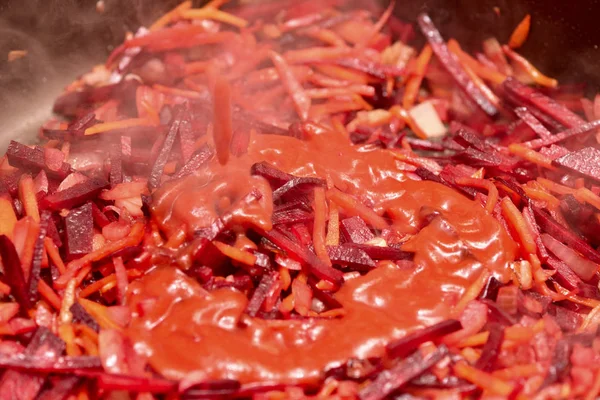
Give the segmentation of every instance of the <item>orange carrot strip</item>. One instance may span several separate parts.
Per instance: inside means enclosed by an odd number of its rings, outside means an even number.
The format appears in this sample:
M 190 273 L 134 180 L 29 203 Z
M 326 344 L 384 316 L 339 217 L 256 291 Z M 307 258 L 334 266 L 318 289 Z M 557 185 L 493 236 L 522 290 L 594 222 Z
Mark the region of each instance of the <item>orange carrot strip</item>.
M 35 246 L 39 232 L 40 227 L 38 223 L 28 216 L 27 219 L 27 232 L 23 248 L 20 254 L 20 258 L 21 264 L 23 271 L 25 277 L 29 277 Z M 24 220 L 22 219 L 20 222 Z
M 551 194 L 542 189 L 540 189 L 527 185 L 523 185 L 523 189 L 527 196 L 533 199 L 543 201 L 553 208 L 560 207 L 560 200 L 559 200 Z
M 508 46 L 504 45 L 502 49 L 507 56 L 516 64 L 522 68 L 533 80 L 533 81 L 542 86 L 553 88 L 558 87 L 558 81 L 545 75 L 532 65 L 529 61 L 519 54 L 514 51 Z
M 541 375 L 545 373 L 545 369 L 539 364 L 536 363 L 532 364 L 516 365 L 502 369 L 492 372 L 492 375 L 497 378 L 504 380 L 514 380 L 532 377 L 532 376 Z
M 93 301 L 85 299 L 79 299 L 78 302 L 84 307 L 86 311 L 94 317 L 102 329 L 115 329 L 120 331 L 123 329 L 111 319 L 108 314 L 107 307 Z
M 66 346 L 66 352 L 68 356 L 78 356 L 82 355 L 81 349 L 77 345 L 75 342 L 75 332 L 72 323 L 66 323 L 58 326 L 58 336 L 65 342 Z
M 13 235 L 14 228 L 17 220 L 13 207 L 12 202 L 5 198 L 0 198 L 0 235 L 5 235 L 12 239 Z
M 329 220 L 327 228 L 326 245 L 331 246 L 335 246 L 339 244 L 339 211 L 336 205 L 330 202 L 329 207 Z
M 280 279 L 282 287 L 282 290 L 286 290 L 290 287 L 291 283 L 291 276 L 289 271 L 288 268 L 282 267 L 279 268 Z
M 515 49 L 521 47 L 527 39 L 530 30 L 531 22 L 531 17 L 528 13 L 521 22 L 517 26 L 511 35 L 509 40 L 509 44 L 508 44 L 511 49 Z
M 578 189 L 577 189 L 574 195 L 577 199 L 581 201 L 586 202 L 599 210 L 600 210 L 600 197 L 590 190 L 586 188 L 580 188 Z
M 467 53 L 463 51 L 458 42 L 454 39 L 450 39 L 448 42 L 448 48 L 458 57 L 462 64 L 467 66 L 480 77 L 493 83 L 500 84 L 506 79 L 506 75 L 503 74 L 484 65 Z
M 98 291 L 107 284 L 111 282 L 116 282 L 116 276 L 113 272 L 112 274 L 108 275 L 101 279 L 92 283 L 81 290 L 79 294 L 79 298 L 85 298 L 89 296 Z
M 147 118 L 130 118 L 132 119 L 127 119 L 116 121 L 97 124 L 86 129 L 85 131 L 85 135 L 93 135 L 109 131 L 141 126 L 155 126 L 155 121 Z
M 497 188 L 491 181 L 483 179 L 479 179 L 466 177 L 461 177 L 456 179 L 456 183 L 460 185 L 464 185 L 474 187 L 485 189 L 488 191 L 488 197 L 486 203 L 486 209 L 491 215 L 497 203 L 499 197 Z
M 40 222 L 40 215 L 36 195 L 34 192 L 33 180 L 30 175 L 27 174 L 22 176 L 19 182 L 19 197 L 23 205 L 24 211 L 25 209 L 25 214 L 33 218 L 34 221 L 38 223 Z
M 380 18 L 373 26 L 370 32 L 363 37 L 359 42 L 354 45 L 358 48 L 363 48 L 369 45 L 373 39 L 382 29 L 389 19 L 394 9 L 397 0 L 392 0 Z
M 335 114 L 342 112 L 354 111 L 363 110 L 363 105 L 358 104 L 354 101 L 331 101 L 321 104 L 313 105 L 310 110 L 310 118 L 318 118 L 326 115 Z
M 202 94 L 198 92 L 194 91 L 170 87 L 158 84 L 154 84 L 153 89 L 166 94 L 170 95 L 196 99 L 202 98 Z
M 534 150 L 528 148 L 522 145 L 517 143 L 512 143 L 508 148 L 509 152 L 540 166 L 551 170 L 555 170 L 557 168 L 552 164 L 552 160 L 548 157 Z
M 471 366 L 464 362 L 458 362 L 453 366 L 454 373 L 460 378 L 462 378 L 476 385 L 485 390 L 498 395 L 507 396 L 513 392 L 514 385 L 497 378 L 490 374 Z
M 233 134 L 231 108 L 231 88 L 229 83 L 224 77 L 218 77 L 215 83 L 213 98 L 213 136 L 218 160 L 221 165 L 225 165 L 229 159 L 230 145 Z
M 376 229 L 383 229 L 389 226 L 388 225 L 387 221 L 382 217 L 377 214 L 370 208 L 364 205 L 351 196 L 335 188 L 327 190 L 327 198 L 332 201 L 345 210 L 348 214 L 361 217 L 366 222 Z
M 427 134 L 415 123 L 413 119 L 403 107 L 397 105 L 392 107 L 389 111 L 395 116 L 400 119 L 404 121 L 417 136 L 422 139 L 428 139 Z
M 212 61 L 194 61 L 196 62 L 192 62 L 185 64 L 184 71 L 185 75 L 190 75 L 205 72 L 209 67 L 212 63 Z
M 122 239 L 113 242 L 109 242 L 103 247 L 95 251 L 89 253 L 78 259 L 71 261 L 67 266 L 67 271 L 54 282 L 55 287 L 60 288 L 64 288 L 67 282 L 79 272 L 79 270 L 95 261 L 99 260 L 110 255 L 123 248 L 137 245 L 142 240 L 144 232 L 144 222 L 136 222 L 132 228 L 128 236 Z
M 180 12 L 181 17 L 187 19 L 209 19 L 225 23 L 240 28 L 245 28 L 249 23 L 244 19 L 223 11 L 210 7 L 205 7 L 198 9 L 192 9 L 184 10 Z
M 476 299 L 491 277 L 491 272 L 487 268 L 483 268 L 480 274 L 474 282 L 469 286 L 453 309 L 454 315 L 460 315 L 470 301 Z
M 427 44 L 422 50 L 416 60 L 414 71 L 407 83 L 403 99 L 403 107 L 406 109 L 410 109 L 414 104 L 416 99 L 423 79 L 426 71 L 427 66 L 429 63 L 433 54 L 431 46 Z
M 537 177 L 537 182 L 545 188 L 553 192 L 560 194 L 575 194 L 577 190 L 557 183 L 545 178 Z
M 522 215 L 509 197 L 505 197 L 501 203 L 502 214 L 515 231 L 519 237 L 520 242 L 526 252 L 530 254 L 535 254 L 537 249 L 535 242 Z
M 283 85 L 292 99 L 294 103 L 296 111 L 302 120 L 306 120 L 311 106 L 311 99 L 305 92 L 302 86 L 293 73 L 285 59 L 279 54 L 271 50 L 270 57 L 272 62 L 277 70 Z
M 328 29 L 323 29 L 315 28 L 313 29 L 309 29 L 299 32 L 298 34 L 310 37 L 321 41 L 332 46 L 339 47 L 346 47 L 346 43 L 335 31 Z
M 228 257 L 233 260 L 249 266 L 253 266 L 256 262 L 256 257 L 255 255 L 245 251 L 218 241 L 213 241 L 213 243 L 222 254 Z
M 66 268 L 60 255 L 59 251 L 57 247 L 54 243 L 51 238 L 47 237 L 44 240 L 44 245 L 47 253 L 51 260 L 57 268 L 62 275 L 66 272 Z
M 325 193 L 325 189 L 321 187 L 314 188 L 314 211 L 315 213 L 313 227 L 313 242 L 316 255 L 324 262 L 328 265 L 332 265 L 327 252 L 325 236 L 327 221 L 327 202 Z
M 58 311 L 61 309 L 62 300 L 47 283 L 43 280 L 39 280 L 38 285 L 38 290 L 41 296 L 54 308 Z
M 192 1 L 187 0 L 189 1 L 185 1 L 163 15 L 152 24 L 149 28 L 150 31 L 155 31 L 169 24 L 175 20 L 181 18 L 181 12 L 190 9 L 192 6 Z

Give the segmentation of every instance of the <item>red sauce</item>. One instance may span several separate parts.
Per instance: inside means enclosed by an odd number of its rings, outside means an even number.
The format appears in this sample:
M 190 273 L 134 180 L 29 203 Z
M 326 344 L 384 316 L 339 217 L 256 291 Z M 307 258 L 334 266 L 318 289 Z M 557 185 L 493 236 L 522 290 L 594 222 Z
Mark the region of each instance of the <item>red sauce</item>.
M 417 327 L 434 323 L 451 316 L 451 308 L 485 267 L 505 278 L 508 274 L 507 263 L 513 260 L 516 248 L 513 241 L 498 223 L 479 204 L 440 184 L 408 180 L 399 169 L 394 155 L 386 150 L 352 147 L 347 140 L 335 133 L 321 133 L 306 141 L 280 136 L 257 136 L 252 139 L 248 154 L 230 161 L 224 168 L 214 160 L 206 169 L 160 189 L 155 198 L 154 216 L 164 230 L 171 232 L 185 224 L 190 231 L 205 226 L 226 209 L 235 211 L 236 223 L 247 225 L 254 221 L 266 229 L 270 226 L 271 203 L 269 186 L 263 179 L 249 176 L 250 165 L 266 160 L 284 171 L 299 176 L 330 177 L 338 188 L 358 196 L 379 212 L 388 209 L 396 209 L 394 226 L 408 232 L 416 229 L 422 209 L 437 211 L 441 214 L 404 245 L 405 249 L 415 253 L 415 267 L 403 268 L 387 263 L 361 277 L 347 281 L 335 295 L 347 312 L 342 318 L 334 319 L 269 321 L 244 317 L 245 326 L 239 323 L 247 302 L 246 295 L 231 289 L 222 289 L 208 293 L 195 281 L 172 267 L 160 267 L 133 283 L 129 299 L 134 315 L 128 334 L 136 343 L 136 349 L 147 354 L 152 366 L 168 378 L 180 379 L 195 371 L 211 379 L 229 378 L 241 381 L 315 382 L 322 377 L 324 370 L 342 364 L 350 358 L 381 356 L 386 343 Z M 264 195 L 260 202 L 249 205 L 239 200 L 252 189 L 259 189 Z

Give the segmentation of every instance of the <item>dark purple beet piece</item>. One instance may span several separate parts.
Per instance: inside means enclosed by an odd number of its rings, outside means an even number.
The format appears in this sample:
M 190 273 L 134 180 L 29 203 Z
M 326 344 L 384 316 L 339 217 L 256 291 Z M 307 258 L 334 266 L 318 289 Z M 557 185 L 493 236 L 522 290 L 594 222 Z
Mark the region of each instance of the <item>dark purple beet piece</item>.
M 547 372 L 546 377 L 542 385 L 542 388 L 552 384 L 558 380 L 563 378 L 568 372 L 570 363 L 571 347 L 568 341 L 564 339 L 560 339 L 556 344 L 553 354 L 552 360 Z
M 168 160 L 172 148 L 178 133 L 181 120 L 184 111 L 180 109 L 175 112 L 175 116 L 171 124 L 170 128 L 152 167 L 148 181 L 148 186 L 151 191 L 160 185 L 164 168 Z
M 564 331 L 569 332 L 573 332 L 580 326 L 583 319 L 580 313 L 570 310 L 565 307 L 558 306 L 554 304 L 550 304 L 548 307 L 548 313 L 554 316 L 556 322 L 560 327 Z
M 71 210 L 65 218 L 66 253 L 67 259 L 73 259 L 78 258 L 92 251 L 92 241 L 94 232 L 93 227 L 94 225 L 93 220 L 92 203 L 88 202 L 82 206 Z
M 181 396 L 182 400 L 204 399 L 209 398 L 218 398 L 229 395 L 235 394 L 241 387 L 240 381 L 228 379 L 224 379 L 222 380 L 217 380 L 200 382 L 185 391 Z
M 498 112 L 497 108 L 489 101 L 485 95 L 472 81 L 462 67 L 456 56 L 450 52 L 440 33 L 434 25 L 428 14 L 421 14 L 418 18 L 418 22 L 421 29 L 432 49 L 441 63 L 454 79 L 459 86 L 484 112 L 490 116 L 495 116 Z
M 37 395 L 42 387 L 46 379 L 45 376 L 23 371 L 9 370 L 5 372 L 0 381 L 0 399 L 11 399 L 29 399 L 33 400 Z M 65 349 L 65 343 L 48 329 L 44 327 L 39 327 L 28 345 L 24 351 L 23 356 L 40 357 L 50 361 L 55 359 L 63 353 Z
M 448 351 L 444 345 L 438 347 L 435 351 L 424 357 L 421 352 L 417 351 L 410 356 L 400 362 L 392 368 L 381 372 L 374 381 L 360 391 L 358 396 L 362 400 L 380 400 L 385 398 L 390 394 L 412 380 L 428 370 L 447 355 Z
M 31 356 L 23 354 L 11 356 L 0 353 L 0 367 L 31 372 L 51 373 L 72 374 L 87 370 L 99 370 L 103 367 L 100 358 L 95 356 L 79 356 L 73 357 L 69 356 L 59 357 L 55 359 L 51 359 L 43 356 Z
M 570 138 L 581 137 L 590 134 L 594 133 L 597 128 L 600 128 L 600 120 L 595 120 L 595 121 L 583 123 L 567 130 L 564 130 L 558 133 L 547 138 L 531 140 L 531 141 L 523 143 L 526 146 L 533 149 L 538 149 L 542 147 L 549 146 L 560 142 Z
M 97 203 L 92 202 L 92 214 L 94 223 L 100 228 L 102 228 L 107 225 L 111 222 L 107 216 L 100 209 L 96 204 Z
M 246 313 L 252 317 L 256 316 L 273 285 L 275 284 L 278 278 L 278 273 L 273 271 L 264 274 L 249 301 L 246 308 Z
M 488 281 L 480 294 L 479 298 L 483 299 L 487 299 L 493 301 L 495 301 L 497 297 L 499 288 L 503 286 L 500 281 L 493 277 L 491 277 Z
M 109 184 L 107 181 L 101 178 L 91 178 L 84 182 L 75 185 L 69 188 L 52 194 L 45 197 L 42 201 L 42 206 L 52 210 L 71 209 L 80 205 L 87 201 L 95 199 L 102 189 L 108 188 Z
M 62 245 L 62 241 L 59 233 L 58 232 L 54 218 L 50 218 L 48 221 L 47 226 L 47 230 L 46 235 L 53 241 L 56 246 L 60 248 Z
M 99 333 L 100 327 L 93 317 L 78 303 L 74 303 L 69 309 L 72 314 L 74 322 L 86 325 L 95 331 Z
M 375 236 L 371 231 L 363 219 L 358 216 L 344 219 L 340 222 L 340 230 L 346 242 L 355 243 L 361 244 L 372 240 Z
M 480 299 L 480 301 L 486 305 L 488 310 L 488 320 L 507 326 L 513 325 L 518 322 L 510 315 L 498 306 L 497 302 L 486 299 Z
M 273 191 L 273 202 L 284 199 L 289 196 L 294 197 L 298 196 L 298 194 L 302 194 L 308 189 L 314 188 L 315 186 L 319 186 L 323 187 L 327 186 L 325 180 L 319 178 L 305 177 L 295 177 L 283 185 L 277 189 Z
M 341 246 L 327 246 L 327 252 L 329 257 L 332 262 L 336 264 L 342 264 L 347 265 L 350 269 L 362 271 L 367 271 L 376 267 L 376 265 L 372 258 L 368 256 L 368 254 L 362 250 L 357 248 Z
M 115 185 L 123 181 L 123 173 L 122 152 L 120 144 L 114 144 L 111 146 L 110 157 L 110 165 L 109 180 L 112 185 Z
M 251 175 L 258 175 L 264 177 L 270 184 L 272 189 L 275 190 L 279 188 L 295 177 L 278 169 L 266 162 L 260 162 L 252 165 L 251 170 Z
M 310 212 L 308 212 L 298 208 L 293 208 L 291 209 L 286 209 L 273 212 L 272 217 L 272 221 L 273 225 L 300 223 L 314 220 L 314 215 Z
M 188 175 L 197 170 L 201 167 L 207 162 L 214 156 L 214 151 L 207 143 L 199 149 L 193 153 L 191 157 L 188 161 L 173 177 L 173 178 L 177 179 Z
M 521 101 L 539 110 L 543 113 L 557 121 L 564 126 L 568 128 L 573 128 L 585 123 L 583 119 L 564 106 L 560 104 L 531 87 L 525 85 L 514 78 L 508 77 L 503 84 L 504 89 Z
M 0 235 L 0 254 L 2 261 L 6 282 L 11 288 L 11 294 L 25 311 L 30 309 L 32 305 L 30 301 L 28 287 L 23 272 L 18 254 L 11 240 L 5 235 Z
M 504 338 L 504 329 L 502 325 L 494 323 L 488 324 L 489 335 L 487 341 L 483 347 L 481 355 L 475 366 L 477 368 L 484 371 L 491 371 L 495 365 L 501 350 L 501 345 Z
M 316 286 L 317 280 L 312 278 L 307 281 L 313 291 L 313 296 L 319 300 L 329 309 L 334 309 L 341 308 L 344 306 L 332 296 L 333 295 L 320 289 Z
M 48 389 L 41 393 L 37 400 L 63 400 L 67 398 L 76 388 L 81 382 L 82 378 L 74 376 L 72 377 L 66 377 L 61 379 L 52 386 L 52 388 Z
M 568 170 L 600 182 L 600 150 L 591 147 L 587 147 L 570 153 L 558 158 L 552 162 L 556 165 L 562 167 Z
M 375 260 L 407 260 L 412 259 L 414 253 L 407 252 L 402 250 L 395 245 L 386 246 L 386 247 L 365 244 L 351 243 L 346 243 L 341 246 L 344 247 L 350 247 L 359 249 L 363 251 L 371 258 Z
M 36 173 L 43 170 L 51 177 L 59 179 L 64 179 L 72 171 L 70 165 L 63 162 L 59 168 L 55 170 L 49 167 L 46 162 L 44 151 L 38 148 L 31 148 L 15 141 L 11 141 L 7 150 L 6 155 L 10 165 L 14 167 L 31 171 Z
M 514 111 L 517 116 L 532 130 L 541 138 L 545 138 L 550 136 L 551 132 L 525 107 L 517 107 Z
M 570 290 L 574 290 L 578 288 L 583 282 L 567 264 L 553 257 L 549 257 L 545 263 L 557 272 L 552 276 L 557 282 L 566 288 Z
M 109 391 L 118 390 L 122 390 L 130 392 L 163 393 L 173 392 L 177 387 L 177 382 L 160 378 L 154 378 L 124 375 L 120 375 L 103 373 L 98 375 L 97 380 L 99 388 Z
M 258 232 L 263 236 L 286 252 L 288 256 L 305 265 L 309 271 L 319 278 L 326 280 L 339 286 L 343 283 L 343 276 L 342 272 L 329 266 L 322 261 L 313 253 L 308 249 L 303 247 L 298 243 L 292 240 L 278 228 L 275 228 L 270 231 Z
M 389 357 L 394 358 L 401 358 L 412 352 L 422 344 L 429 341 L 435 341 L 440 339 L 444 336 L 459 330 L 462 329 L 461 323 L 457 320 L 446 320 L 436 324 L 423 328 L 414 331 L 399 339 L 390 342 L 386 347 L 386 351 Z
M 549 215 L 544 211 L 536 207 L 533 207 L 533 211 L 537 222 L 542 230 L 586 257 L 591 261 L 596 263 L 600 263 L 600 254 L 590 246 L 581 238 L 568 229 L 564 227 L 557 222 Z
M 440 152 L 444 151 L 444 147 L 441 143 L 435 142 L 429 140 L 419 139 L 410 137 L 407 137 L 406 140 L 411 146 L 412 149 L 418 150 L 429 151 Z
M 48 224 L 51 218 L 51 214 L 47 211 L 43 211 L 40 218 L 40 230 L 35 244 L 32 262 L 28 284 L 29 292 L 29 297 L 31 304 L 35 304 L 38 301 L 39 297 L 38 285 L 40 277 L 42 261 L 44 252 L 44 241 L 47 234 L 47 230 Z

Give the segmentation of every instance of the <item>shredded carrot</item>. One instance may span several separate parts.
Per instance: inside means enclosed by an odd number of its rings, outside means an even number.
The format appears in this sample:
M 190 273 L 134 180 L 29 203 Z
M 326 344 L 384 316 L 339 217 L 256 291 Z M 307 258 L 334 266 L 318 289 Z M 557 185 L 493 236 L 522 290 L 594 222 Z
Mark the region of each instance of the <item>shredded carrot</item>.
M 12 239 L 14 229 L 17 219 L 13 207 L 12 202 L 7 199 L 2 197 L 0 200 L 0 235 L 5 235 Z
M 467 177 L 460 177 L 456 179 L 456 183 L 460 185 L 464 185 L 474 187 L 485 189 L 488 191 L 488 195 L 486 203 L 486 209 L 491 215 L 497 203 L 499 197 L 497 188 L 491 181 L 483 179 L 479 179 Z
M 331 202 L 329 204 L 329 219 L 327 228 L 326 245 L 329 246 L 335 246 L 339 244 L 340 237 L 339 228 L 339 211 L 336 205 Z
M 70 311 L 71 306 L 75 303 L 75 299 L 76 279 L 70 279 L 67 285 L 64 293 L 59 315 L 59 319 L 61 324 L 69 324 L 72 319 L 72 314 Z
M 535 363 L 531 364 L 516 365 L 512 366 L 492 372 L 492 375 L 497 378 L 507 381 L 510 380 L 514 380 L 526 378 L 538 375 L 544 374 L 545 368 L 539 364 Z
M 519 156 L 520 157 L 540 166 L 551 170 L 555 170 L 557 168 L 552 164 L 552 160 L 548 157 L 534 150 L 528 148 L 522 145 L 523 144 L 514 143 L 510 144 L 508 148 L 511 153 Z
M 202 98 L 202 94 L 198 92 L 194 91 L 176 88 L 166 86 L 158 84 L 154 84 L 152 87 L 156 90 L 163 93 L 170 95 L 183 97 L 193 99 L 198 99 Z
M 240 28 L 245 28 L 249 23 L 244 19 L 220 10 L 210 7 L 205 7 L 198 9 L 192 9 L 182 10 L 179 14 L 182 18 L 189 19 L 209 19 L 225 23 Z
M 279 54 L 273 51 L 269 53 L 271 60 L 275 67 L 283 84 L 294 103 L 296 111 L 302 120 L 308 119 L 308 117 L 311 105 L 311 99 L 305 92 L 302 86 L 297 80 L 285 59 Z
M 226 165 L 229 158 L 230 146 L 233 133 L 232 120 L 231 88 L 229 82 L 219 75 L 216 80 L 213 93 L 213 137 L 218 160 L 221 165 Z
M 553 192 L 560 194 L 575 194 L 577 190 L 557 183 L 550 180 L 542 177 L 538 177 L 536 181 L 545 188 Z
M 281 280 L 282 288 L 283 290 L 287 290 L 290 287 L 291 283 L 291 277 L 290 273 L 288 269 L 284 267 L 280 267 L 279 270 L 280 282 Z
M 389 109 L 390 113 L 400 119 L 404 121 L 417 136 L 422 139 L 428 139 L 427 134 L 415 123 L 413 119 L 403 107 L 396 105 Z
M 460 299 L 457 304 L 453 307 L 453 311 L 455 315 L 460 315 L 465 308 L 469 302 L 477 298 L 491 277 L 491 272 L 486 268 L 482 268 L 481 272 L 475 281 L 469 286 Z
M 85 299 L 80 298 L 78 301 L 85 310 L 94 317 L 100 326 L 104 329 L 111 329 L 122 330 L 122 328 L 118 325 L 109 317 L 107 307 L 93 301 Z
M 586 188 L 580 188 L 575 191 L 574 196 L 579 200 L 587 203 L 591 205 L 600 211 L 600 197 L 590 190 Z
M 346 43 L 335 31 L 328 29 L 308 29 L 299 33 L 311 38 L 319 40 L 325 43 L 335 47 L 346 47 Z
M 256 261 L 256 256 L 248 252 L 226 244 L 222 242 L 217 241 L 213 241 L 213 243 L 221 253 L 235 261 L 239 262 L 246 265 L 251 266 L 255 265 Z
M 19 197 L 23 205 L 24 211 L 25 209 L 25 214 L 33 218 L 34 221 L 38 223 L 40 222 L 40 215 L 36 195 L 34 191 L 33 180 L 31 176 L 26 174 L 21 177 L 19 184 Z
M 369 45 L 373 39 L 383 28 L 388 21 L 394 10 L 396 4 L 396 0 L 391 0 L 387 8 L 382 14 L 380 18 L 372 27 L 369 33 L 364 36 L 360 41 L 355 44 L 355 48 L 363 48 Z
M 85 131 L 85 135 L 94 135 L 100 133 L 116 130 L 124 129 L 133 127 L 148 126 L 155 126 L 155 122 L 151 119 L 147 118 L 129 118 L 131 119 L 126 119 L 112 122 L 100 123 L 86 129 Z
M 38 285 L 38 290 L 41 296 L 54 308 L 58 311 L 61 309 L 62 300 L 47 283 L 43 280 L 39 280 Z
M 454 373 L 460 378 L 462 378 L 470 382 L 491 393 L 504 396 L 510 395 L 514 389 L 514 385 L 497 378 L 492 375 L 471 366 L 464 362 L 458 362 L 453 366 Z
M 168 248 L 175 249 L 177 248 L 186 241 L 187 237 L 187 227 L 185 226 L 180 226 L 168 239 L 166 244 L 163 245 Z
M 556 291 L 566 298 L 575 303 L 583 305 L 592 308 L 592 309 L 600 305 L 600 300 L 597 300 L 589 298 L 585 298 L 577 295 L 562 286 L 556 281 L 551 281 Z
M 195 61 L 185 64 L 184 71 L 186 76 L 187 75 L 191 75 L 207 71 L 207 69 L 214 63 L 211 61 Z
M 501 84 L 506 79 L 506 75 L 485 65 L 482 64 L 469 54 L 463 51 L 458 42 L 451 38 L 448 42 L 448 47 L 459 59 L 462 64 L 470 68 L 478 76 L 495 84 Z
M 527 196 L 533 199 L 543 201 L 547 203 L 551 207 L 555 209 L 560 206 L 560 200 L 555 197 L 551 194 L 542 189 L 541 189 L 526 185 L 522 187 Z
M 63 323 L 58 328 L 58 335 L 66 344 L 66 352 L 68 356 L 79 356 L 83 354 L 75 342 L 75 332 L 72 323 Z
M 66 268 L 60 255 L 59 251 L 57 247 L 51 238 L 47 237 L 44 240 L 44 246 L 47 253 L 51 260 L 57 268 L 62 275 L 66 272 Z
M 533 81 L 542 86 L 553 88 L 558 87 L 558 80 L 550 78 L 543 74 L 537 69 L 526 59 L 522 56 L 514 51 L 508 46 L 504 45 L 502 48 L 504 52 L 510 59 L 527 73 L 533 80 Z
M 514 49 L 521 47 L 527 39 L 530 30 L 531 22 L 531 17 L 528 13 L 521 22 L 517 26 L 511 35 L 509 41 L 509 48 Z
M 163 15 L 150 26 L 149 29 L 151 31 L 156 31 L 165 26 L 180 18 L 181 18 L 181 11 L 189 10 L 192 6 L 192 1 L 187 0 L 183 2 L 168 12 Z
M 38 236 L 40 228 L 39 224 L 32 219 L 34 218 L 28 216 L 18 221 L 25 224 L 26 234 L 22 250 L 20 254 L 20 258 L 21 264 L 23 270 L 24 276 L 28 277 L 30 273 L 31 265 L 34 255 L 34 251 Z
M 327 190 L 327 198 L 332 201 L 345 210 L 348 214 L 358 216 L 362 218 L 366 222 L 377 229 L 383 229 L 389 226 L 388 225 L 387 221 L 382 217 L 377 214 L 370 208 L 364 205 L 351 196 L 335 188 Z
M 87 298 L 92 294 L 98 291 L 107 284 L 111 282 L 116 282 L 116 276 L 113 272 L 112 274 L 105 276 L 105 277 L 90 284 L 80 291 L 79 298 Z
M 122 239 L 113 242 L 109 242 L 103 247 L 97 250 L 91 252 L 78 259 L 71 261 L 67 266 L 67 271 L 56 280 L 53 284 L 58 288 L 64 288 L 67 282 L 79 272 L 79 270 L 93 262 L 108 256 L 121 249 L 130 246 L 135 246 L 142 240 L 144 232 L 144 222 L 136 222 L 133 226 L 128 236 Z
M 583 332 L 587 330 L 589 329 L 587 328 L 592 328 L 595 330 L 600 322 L 599 318 L 600 314 L 600 305 L 599 305 L 595 307 L 585 316 L 585 317 L 578 329 L 578 332 Z M 595 323 L 595 326 L 590 324 Z
M 325 189 L 321 187 L 314 188 L 314 210 L 313 235 L 313 243 L 316 255 L 327 265 L 332 265 L 328 255 L 326 247 L 326 237 L 325 239 L 327 220 L 327 202 L 325 193 Z
M 530 231 L 522 215 L 509 197 L 505 197 L 501 203 L 502 214 L 517 234 L 520 242 L 526 252 L 530 254 L 535 254 L 537 250 L 537 247 Z
M 410 109 L 414 104 L 417 96 L 428 65 L 431 59 L 433 52 L 431 46 L 426 45 L 422 50 L 416 60 L 413 74 L 406 83 L 406 87 L 403 99 L 403 105 L 404 109 Z

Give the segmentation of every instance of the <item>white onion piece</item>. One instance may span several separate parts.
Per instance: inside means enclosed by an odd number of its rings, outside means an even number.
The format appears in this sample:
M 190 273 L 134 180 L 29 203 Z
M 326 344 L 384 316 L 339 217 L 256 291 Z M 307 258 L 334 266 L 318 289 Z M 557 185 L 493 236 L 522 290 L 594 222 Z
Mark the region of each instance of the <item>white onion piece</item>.
M 542 234 L 541 237 L 543 243 L 549 251 L 553 253 L 558 258 L 569 266 L 582 280 L 587 281 L 591 279 L 598 269 L 599 265 L 579 255 L 576 251 L 566 246 L 548 234 Z
M 414 121 L 429 138 L 441 137 L 447 134 L 447 130 L 436 111 L 434 106 L 430 101 L 426 101 L 415 106 L 408 111 Z

